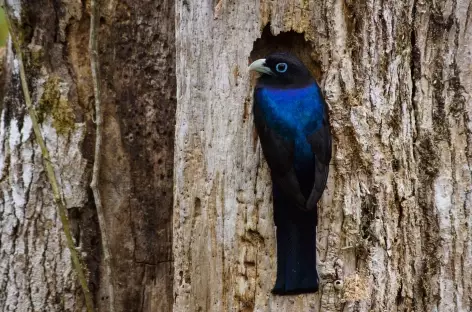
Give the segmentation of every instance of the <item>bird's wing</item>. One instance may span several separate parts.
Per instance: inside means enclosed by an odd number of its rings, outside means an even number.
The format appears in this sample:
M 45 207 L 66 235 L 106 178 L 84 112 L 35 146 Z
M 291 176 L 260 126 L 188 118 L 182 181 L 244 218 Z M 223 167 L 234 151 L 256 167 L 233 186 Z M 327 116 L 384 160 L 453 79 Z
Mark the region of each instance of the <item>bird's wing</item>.
M 307 136 L 307 140 L 310 144 L 314 157 L 315 176 L 313 188 L 306 204 L 308 210 L 316 208 L 317 203 L 321 197 L 326 185 L 328 176 L 330 162 L 332 154 L 332 141 L 330 131 L 330 126 L 327 111 L 328 108 L 323 99 L 324 113 L 321 127 L 311 134 Z
M 306 200 L 301 192 L 298 180 L 297 179 L 293 165 L 294 153 L 294 141 L 286 139 L 279 135 L 266 124 L 265 119 L 258 103 L 256 96 L 254 99 L 254 118 L 255 124 L 261 144 L 262 149 L 266 160 L 271 170 L 272 179 L 286 195 L 293 199 L 296 204 L 303 210 L 305 207 Z

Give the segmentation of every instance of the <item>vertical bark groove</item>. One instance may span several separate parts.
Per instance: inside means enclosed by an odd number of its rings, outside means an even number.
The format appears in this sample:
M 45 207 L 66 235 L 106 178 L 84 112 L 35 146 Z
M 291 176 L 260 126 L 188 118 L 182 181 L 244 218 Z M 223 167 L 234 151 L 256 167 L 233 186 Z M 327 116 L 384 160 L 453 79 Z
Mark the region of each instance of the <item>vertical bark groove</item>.
M 97 32 L 100 16 L 100 7 L 98 1 L 91 0 L 91 7 L 90 28 L 89 43 L 90 63 L 93 82 L 94 97 L 95 119 L 96 129 L 94 157 L 94 162 L 92 172 L 92 179 L 90 186 L 92 190 L 100 228 L 100 233 L 102 246 L 104 274 L 103 284 L 107 291 L 108 307 L 107 311 L 111 312 L 115 312 L 115 302 L 112 263 L 109 240 L 109 232 L 105 221 L 104 208 L 102 204 L 102 199 L 99 186 L 99 181 L 101 168 L 103 125 L 103 116 L 101 100 L 101 86 L 99 74 L 100 67 L 99 62 L 98 44 L 99 40 Z

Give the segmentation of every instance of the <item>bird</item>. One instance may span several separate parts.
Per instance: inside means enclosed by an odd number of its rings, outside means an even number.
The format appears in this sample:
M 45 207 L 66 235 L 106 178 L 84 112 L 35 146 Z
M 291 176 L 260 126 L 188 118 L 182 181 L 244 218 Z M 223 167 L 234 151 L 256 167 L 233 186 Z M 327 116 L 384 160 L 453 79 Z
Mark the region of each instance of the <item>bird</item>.
M 318 85 L 307 67 L 294 55 L 288 52 L 274 52 L 262 59 L 258 59 L 250 64 L 249 70 L 260 73 L 253 91 L 253 114 L 255 126 L 264 157 L 269 167 L 273 186 L 272 193 L 274 221 L 276 228 L 277 258 L 277 277 L 271 293 L 277 295 L 292 295 L 317 292 L 319 288 L 319 277 L 316 266 L 316 244 L 317 204 L 323 193 L 327 182 L 332 151 L 332 144 L 328 108 Z

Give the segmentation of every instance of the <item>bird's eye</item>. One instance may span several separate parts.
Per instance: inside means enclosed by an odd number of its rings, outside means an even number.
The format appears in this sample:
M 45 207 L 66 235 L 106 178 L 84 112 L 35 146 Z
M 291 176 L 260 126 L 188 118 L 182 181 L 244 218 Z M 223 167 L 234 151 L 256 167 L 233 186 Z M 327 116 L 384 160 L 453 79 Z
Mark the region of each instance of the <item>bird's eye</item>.
M 280 73 L 283 73 L 287 71 L 288 67 L 289 66 L 285 63 L 278 63 L 276 66 L 276 71 Z

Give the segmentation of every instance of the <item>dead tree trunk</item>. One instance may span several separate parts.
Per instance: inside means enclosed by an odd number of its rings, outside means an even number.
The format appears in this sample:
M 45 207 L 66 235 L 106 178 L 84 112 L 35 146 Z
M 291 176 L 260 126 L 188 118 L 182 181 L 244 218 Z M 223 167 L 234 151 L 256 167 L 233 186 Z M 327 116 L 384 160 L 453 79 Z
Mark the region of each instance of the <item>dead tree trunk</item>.
M 92 80 L 88 47 L 90 18 L 89 1 L 6 1 L 18 26 L 29 86 L 74 230 L 75 239 L 87 263 L 89 284 L 99 311 L 138 311 L 467 311 L 472 309 L 472 189 L 471 165 L 472 153 L 472 3 L 468 0 L 446 1 L 338 1 L 334 0 L 188 1 L 138 1 L 100 0 L 99 61 L 104 122 L 102 166 L 99 180 L 111 256 L 111 278 L 104 276 L 103 254 L 93 195 L 90 190 L 95 134 Z M 319 208 L 319 250 L 322 287 L 317 295 L 278 297 L 269 294 L 275 278 L 275 245 L 271 203 L 271 183 L 252 124 L 252 88 L 254 83 L 246 69 L 249 61 L 276 49 L 288 49 L 299 55 L 315 74 L 330 105 L 334 149 L 328 186 Z M 83 309 L 83 301 L 65 244 L 60 223 L 20 89 L 18 61 L 10 44 L 3 59 L 0 134 L 0 311 L 77 311 Z M 107 281 L 114 288 L 115 300 L 110 303 Z
M 439 1 L 234 1 L 221 0 L 211 2 L 181 1 L 176 4 L 177 68 L 177 113 L 175 154 L 174 221 L 175 296 L 174 311 L 466 311 L 472 309 L 472 225 L 471 214 L 472 98 L 472 4 L 469 0 Z M 247 70 L 248 58 L 255 59 L 276 48 L 289 49 L 301 56 L 321 83 L 331 108 L 332 131 L 335 141 L 329 183 L 320 207 L 318 232 L 320 249 L 322 288 L 318 294 L 288 298 L 269 295 L 275 279 L 275 245 L 268 171 L 253 133 L 252 113 L 252 81 Z
M 74 230 L 75 239 L 87 264 L 89 283 L 98 311 L 109 311 L 112 303 L 117 311 L 170 311 L 172 307 L 172 183 L 175 101 L 174 5 L 172 1 L 147 2 L 133 1 L 100 1 L 99 59 L 104 125 L 101 174 L 99 179 L 111 256 L 111 278 L 107 278 L 103 265 L 103 255 L 94 199 L 89 187 L 93 162 L 95 136 L 93 87 L 90 65 L 89 41 L 90 1 L 29 1 L 7 0 L 6 4 L 19 35 L 29 87 L 56 173 Z M 27 114 L 21 90 L 17 55 L 9 45 L 2 75 L 4 99 L 1 106 L 0 144 L 0 311 L 80 311 L 83 307 L 83 298 L 73 270 L 49 184 L 44 170 L 42 157 L 31 128 L 31 120 Z M 112 284 L 116 300 L 110 303 L 107 280 Z

